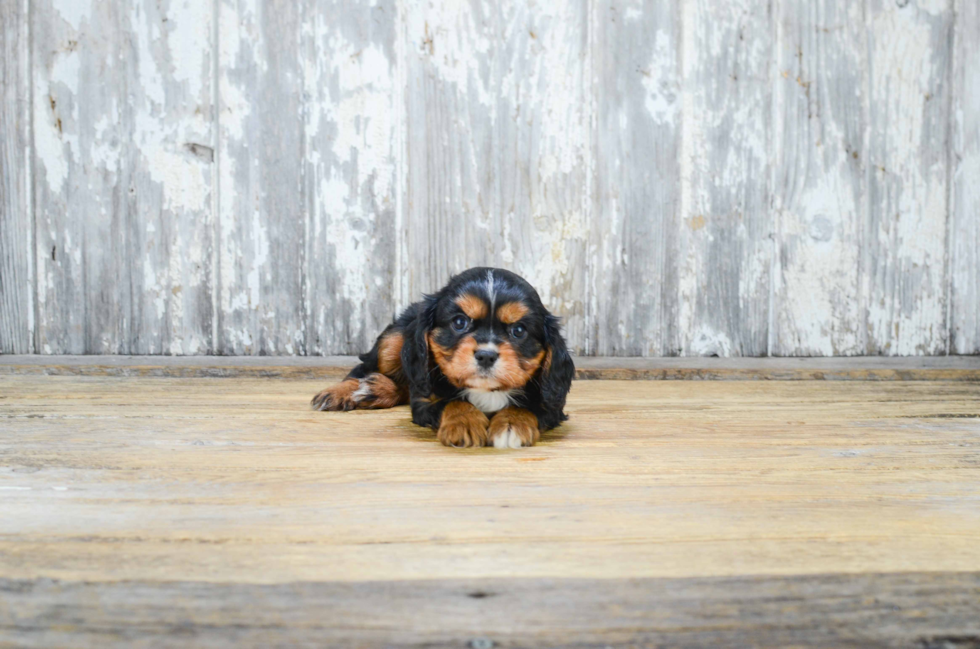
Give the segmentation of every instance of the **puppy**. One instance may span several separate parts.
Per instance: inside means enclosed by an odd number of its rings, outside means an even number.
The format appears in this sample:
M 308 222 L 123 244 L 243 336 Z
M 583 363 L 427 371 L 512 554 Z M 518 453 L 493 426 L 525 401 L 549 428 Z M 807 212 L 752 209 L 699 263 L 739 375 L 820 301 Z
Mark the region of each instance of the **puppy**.
M 410 403 L 413 423 L 435 429 L 440 442 L 447 446 L 513 448 L 535 445 L 541 432 L 559 426 L 567 417 L 563 410 L 575 369 L 559 329 L 559 320 L 547 311 L 534 288 L 522 278 L 504 269 L 474 268 L 453 277 L 445 288 L 408 307 L 379 337 L 371 350 L 359 357 L 361 361 L 341 383 L 318 393 L 311 402 L 316 410 L 341 410 L 384 408 Z

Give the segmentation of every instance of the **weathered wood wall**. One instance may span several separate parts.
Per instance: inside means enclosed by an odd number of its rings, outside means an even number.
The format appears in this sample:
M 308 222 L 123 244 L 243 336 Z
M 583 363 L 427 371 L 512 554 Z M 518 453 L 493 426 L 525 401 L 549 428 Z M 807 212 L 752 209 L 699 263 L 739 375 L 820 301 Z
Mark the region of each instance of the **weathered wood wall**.
M 566 323 L 568 338 L 579 353 L 611 355 L 819 355 L 980 353 L 980 10 L 975 0 L 559 0 L 554 2 L 425 0 L 0 0 L 0 189 L 0 352 L 178 354 L 331 354 L 363 351 L 395 311 L 471 264 L 503 265 L 525 275 Z

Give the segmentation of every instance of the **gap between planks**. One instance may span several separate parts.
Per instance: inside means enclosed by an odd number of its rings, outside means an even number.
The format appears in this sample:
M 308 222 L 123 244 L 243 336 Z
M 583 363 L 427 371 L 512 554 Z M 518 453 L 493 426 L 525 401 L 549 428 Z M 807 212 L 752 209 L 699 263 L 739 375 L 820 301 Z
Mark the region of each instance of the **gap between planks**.
M 580 357 L 575 359 L 577 380 L 919 380 L 980 381 L 980 356 L 950 356 L 943 357 L 749 358 L 650 358 Z M 334 379 L 344 376 L 358 361 L 352 356 L 296 357 L 262 356 L 256 357 L 188 356 L 87 356 L 0 355 L 0 375 L 100 376 L 193 378 L 198 377 L 232 378 L 247 377 L 300 379 Z

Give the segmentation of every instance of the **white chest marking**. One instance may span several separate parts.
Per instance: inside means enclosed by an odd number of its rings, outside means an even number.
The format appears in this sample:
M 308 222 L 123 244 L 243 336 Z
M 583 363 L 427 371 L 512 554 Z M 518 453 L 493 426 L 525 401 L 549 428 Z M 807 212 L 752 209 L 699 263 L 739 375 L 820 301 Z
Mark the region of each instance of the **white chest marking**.
M 472 389 L 467 389 L 465 392 L 466 399 L 480 410 L 487 414 L 496 412 L 503 409 L 509 405 L 511 400 L 511 391 L 494 391 L 496 392 Z

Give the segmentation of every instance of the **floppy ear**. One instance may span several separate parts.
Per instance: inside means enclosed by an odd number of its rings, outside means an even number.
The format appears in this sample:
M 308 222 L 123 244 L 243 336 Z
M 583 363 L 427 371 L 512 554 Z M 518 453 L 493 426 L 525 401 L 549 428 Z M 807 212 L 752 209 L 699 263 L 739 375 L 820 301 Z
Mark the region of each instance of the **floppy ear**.
M 548 422 L 552 427 L 557 425 L 568 417 L 564 416 L 563 410 L 575 371 L 573 360 L 567 350 L 566 344 L 560 332 L 560 319 L 548 313 L 545 318 L 545 344 L 547 348 L 545 359 L 540 376 L 540 383 L 543 405 L 553 420 Z
M 431 383 L 429 367 L 429 352 L 427 338 L 427 334 L 434 328 L 436 311 L 438 300 L 436 296 L 426 295 L 418 305 L 417 315 L 406 329 L 401 354 L 402 368 L 405 375 L 408 380 L 411 394 L 426 397 L 431 394 Z

